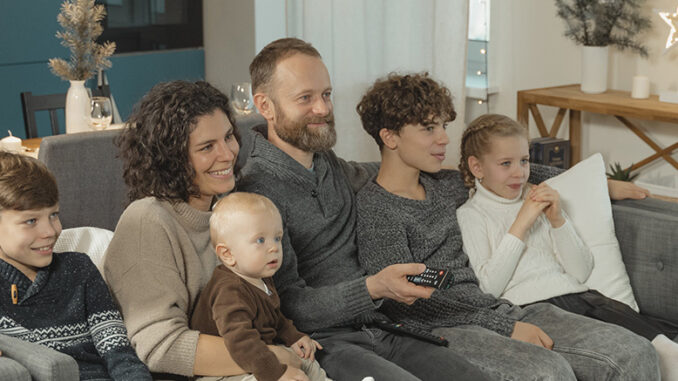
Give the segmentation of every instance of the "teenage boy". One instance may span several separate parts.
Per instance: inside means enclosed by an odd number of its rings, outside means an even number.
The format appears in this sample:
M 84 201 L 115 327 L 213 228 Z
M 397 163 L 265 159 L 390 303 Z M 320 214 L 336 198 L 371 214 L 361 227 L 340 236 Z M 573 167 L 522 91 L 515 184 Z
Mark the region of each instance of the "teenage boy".
M 129 380 L 151 380 L 150 373 L 131 347 L 121 315 L 115 306 L 102 276 L 86 254 L 78 253 L 53 253 L 54 246 L 62 230 L 59 218 L 58 192 L 55 179 L 45 166 L 36 159 L 0 151 L 0 333 L 27 341 L 41 344 L 71 356 L 77 361 L 81 380 L 100 379 Z

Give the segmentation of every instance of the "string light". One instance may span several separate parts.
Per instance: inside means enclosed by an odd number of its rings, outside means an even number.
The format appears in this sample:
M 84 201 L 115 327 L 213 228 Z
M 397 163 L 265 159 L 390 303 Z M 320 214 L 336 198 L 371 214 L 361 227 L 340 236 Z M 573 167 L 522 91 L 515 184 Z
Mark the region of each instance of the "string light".
M 475 73 L 479 76 L 483 74 L 482 71 L 479 70 Z
M 484 103 L 483 100 L 479 100 L 476 102 L 480 105 L 482 105 Z
M 667 12 L 658 12 L 659 16 L 670 26 L 670 32 L 668 36 L 665 48 L 667 50 L 675 46 L 678 41 L 678 6 L 675 13 Z
M 480 48 L 480 52 L 482 55 L 486 54 L 486 49 L 482 48 L 481 50 Z

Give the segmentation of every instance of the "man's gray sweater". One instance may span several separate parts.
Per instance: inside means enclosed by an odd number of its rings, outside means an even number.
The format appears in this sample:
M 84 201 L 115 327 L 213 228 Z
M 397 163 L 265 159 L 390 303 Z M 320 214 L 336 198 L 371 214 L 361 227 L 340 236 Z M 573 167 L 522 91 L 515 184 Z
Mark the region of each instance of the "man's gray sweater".
M 377 171 L 377 165 L 347 162 L 337 157 L 332 151 L 314 154 L 312 171 L 305 168 L 292 158 L 269 142 L 260 133 L 254 133 L 245 147 L 249 150 L 246 161 L 237 184 L 237 190 L 258 193 L 270 198 L 280 210 L 285 226 L 283 240 L 283 264 L 274 277 L 279 294 L 284 315 L 293 320 L 296 327 L 306 333 L 325 328 L 373 321 L 378 307 L 367 292 L 365 271 L 358 265 L 356 239 L 356 209 L 355 194 Z M 242 134 L 253 134 L 250 130 Z

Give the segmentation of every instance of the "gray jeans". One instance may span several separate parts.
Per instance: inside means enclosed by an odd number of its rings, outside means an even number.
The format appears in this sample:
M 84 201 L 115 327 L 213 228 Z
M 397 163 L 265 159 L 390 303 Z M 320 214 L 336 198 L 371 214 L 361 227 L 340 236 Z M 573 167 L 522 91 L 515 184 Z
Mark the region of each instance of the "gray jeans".
M 364 327 L 358 330 L 348 328 L 317 332 L 310 336 L 319 342 L 325 349 L 316 352 L 316 357 L 329 376 L 337 381 L 359 381 L 368 376 L 372 377 L 377 381 L 456 380 L 482 381 L 490 379 L 475 366 L 458 354 L 447 348 L 409 337 L 395 335 L 377 328 Z
M 523 322 L 535 324 L 554 340 L 554 347 L 551 351 L 538 346 L 514 340 L 478 326 L 460 326 L 452 328 L 440 328 L 433 331 L 447 338 L 454 350 L 499 380 L 642 380 L 647 381 L 660 380 L 657 354 L 649 341 L 621 327 L 567 312 L 547 303 L 537 303 L 524 308 L 504 306 L 500 307 L 505 312 Z

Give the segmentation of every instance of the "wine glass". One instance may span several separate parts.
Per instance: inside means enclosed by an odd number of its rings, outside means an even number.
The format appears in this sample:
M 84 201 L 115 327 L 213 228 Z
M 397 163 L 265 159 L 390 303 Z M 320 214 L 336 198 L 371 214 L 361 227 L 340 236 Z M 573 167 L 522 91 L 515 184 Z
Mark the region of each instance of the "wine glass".
M 107 128 L 110 124 L 112 120 L 112 107 L 110 99 L 107 97 L 96 96 L 91 98 L 90 105 L 90 127 L 94 130 L 103 130 Z
M 232 85 L 231 92 L 231 102 L 235 111 L 240 115 L 247 115 L 253 112 L 253 105 L 251 89 L 251 84 L 248 82 L 240 82 Z

